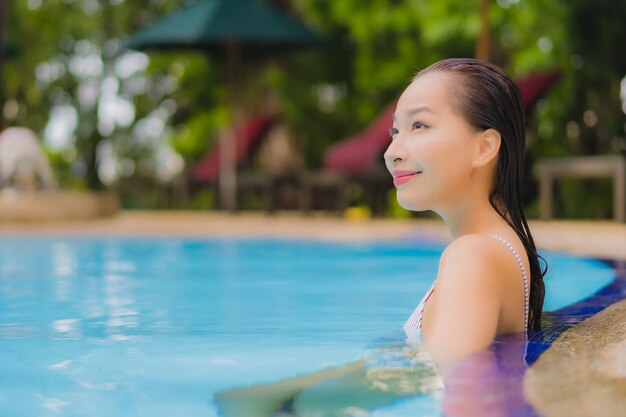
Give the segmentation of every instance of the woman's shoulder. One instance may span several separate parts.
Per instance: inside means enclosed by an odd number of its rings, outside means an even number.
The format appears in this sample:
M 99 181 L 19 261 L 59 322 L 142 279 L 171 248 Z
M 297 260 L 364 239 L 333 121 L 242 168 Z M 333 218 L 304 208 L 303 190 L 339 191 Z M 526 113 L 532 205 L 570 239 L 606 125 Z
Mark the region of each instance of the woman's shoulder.
M 460 237 L 451 242 L 444 251 L 441 258 L 438 280 L 461 280 L 465 283 L 470 284 L 478 282 L 485 284 L 490 282 L 497 283 L 500 273 L 508 272 L 511 265 L 511 255 L 509 249 L 493 235 L 483 234 L 469 234 Z
M 442 256 L 437 277 L 435 303 L 430 311 L 433 311 L 426 336 L 426 342 L 440 349 L 468 349 L 475 350 L 489 345 L 498 330 L 500 314 L 506 298 L 506 286 L 502 277 L 508 267 L 499 259 L 504 257 L 498 245 L 507 248 L 489 235 L 467 235 L 456 239 L 448 245 Z
M 506 249 L 495 234 L 467 234 L 454 239 L 446 248 L 443 253 L 442 258 L 452 258 L 465 257 L 482 259 L 499 258 L 505 252 L 501 249 Z

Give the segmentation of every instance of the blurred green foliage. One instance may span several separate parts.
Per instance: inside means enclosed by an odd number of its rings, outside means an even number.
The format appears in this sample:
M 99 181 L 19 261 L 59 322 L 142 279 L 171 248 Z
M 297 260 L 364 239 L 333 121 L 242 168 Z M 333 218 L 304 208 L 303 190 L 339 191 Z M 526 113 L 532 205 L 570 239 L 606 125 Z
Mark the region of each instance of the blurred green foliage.
M 229 125 L 228 96 L 224 61 L 196 52 L 149 52 L 150 64 L 129 75 L 120 70 L 124 42 L 130 34 L 176 8 L 183 0 L 12 0 L 10 10 L 9 39 L 22 52 L 6 63 L 4 71 L 4 99 L 18 104 L 18 111 L 4 122 L 32 127 L 43 135 L 54 109 L 66 105 L 76 109 L 76 123 L 69 148 L 49 149 L 63 185 L 101 187 L 98 167 L 107 152 L 118 160 L 118 178 L 107 181 L 112 186 L 135 177 L 161 184 L 169 180 L 159 169 L 165 165 L 164 150 L 181 155 L 186 173 L 213 144 L 221 131 Z M 323 47 L 260 60 L 244 59 L 238 76 L 242 115 L 271 110 L 280 113 L 309 169 L 319 168 L 328 146 L 365 128 L 407 85 L 413 73 L 437 60 L 452 56 L 473 56 L 480 27 L 479 0 L 374 0 L 352 1 L 305 0 L 266 0 L 305 21 L 327 40 Z M 626 37 L 626 2 L 610 0 L 491 0 L 489 8 L 491 59 L 516 78 L 541 69 L 556 68 L 563 70 L 563 79 L 539 102 L 528 127 L 532 158 L 582 154 L 626 153 L 625 87 L 626 59 L 621 43 Z M 571 217 L 606 217 L 611 195 L 602 184 L 577 181 L 564 184 L 560 190 L 560 215 Z M 107 104 L 100 98 L 111 89 L 119 99 L 132 104 L 132 121 L 102 124 Z M 76 70 L 95 56 L 101 68 L 100 73 Z M 89 99 L 90 90 L 97 98 Z

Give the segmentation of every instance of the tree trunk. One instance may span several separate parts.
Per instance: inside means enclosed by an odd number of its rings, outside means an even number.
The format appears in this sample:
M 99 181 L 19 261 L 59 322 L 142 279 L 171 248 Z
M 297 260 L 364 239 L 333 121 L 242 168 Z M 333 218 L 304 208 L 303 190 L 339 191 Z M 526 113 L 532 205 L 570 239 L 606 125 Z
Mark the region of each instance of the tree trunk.
M 486 61 L 490 61 L 490 27 L 489 12 L 490 0 L 480 0 L 479 11 L 479 17 L 480 25 L 478 37 L 476 45 L 475 56 L 478 59 Z
M 103 184 L 98 174 L 97 157 L 97 148 L 102 139 L 96 127 L 88 139 L 88 143 L 86 147 L 84 156 L 86 165 L 86 182 L 89 189 L 95 191 L 103 189 Z
M 8 36 L 8 14 L 10 9 L 9 0 L 0 0 L 0 132 L 4 126 L 4 116 L 3 111 L 6 98 L 5 97 L 4 82 L 3 67 L 5 63 L 6 40 Z
M 85 147 L 85 151 L 84 158 L 86 166 L 86 182 L 89 189 L 94 190 L 100 190 L 104 188 L 98 172 L 97 148 L 103 139 L 98 130 L 98 110 L 100 103 L 99 99 L 95 109 L 93 130 L 86 139 L 88 142 Z M 102 9 L 102 30 L 101 35 L 98 40 L 100 44 L 101 50 L 104 50 L 104 46 L 106 42 L 112 36 L 112 20 L 110 4 L 108 0 L 100 0 L 99 2 Z M 104 64 L 103 74 L 101 75 L 100 84 L 104 81 L 111 65 L 111 58 L 106 56 L 102 53 L 102 57 Z

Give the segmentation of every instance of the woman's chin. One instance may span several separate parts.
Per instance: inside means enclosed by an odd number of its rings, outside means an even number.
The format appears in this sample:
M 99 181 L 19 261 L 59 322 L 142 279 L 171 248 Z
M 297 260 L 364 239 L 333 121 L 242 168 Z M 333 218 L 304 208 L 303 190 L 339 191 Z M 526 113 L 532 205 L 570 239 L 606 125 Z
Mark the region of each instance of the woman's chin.
M 418 212 L 421 212 L 430 210 L 430 208 L 426 205 L 422 203 L 414 201 L 401 199 L 402 198 L 398 198 L 398 202 L 400 206 L 406 210 Z

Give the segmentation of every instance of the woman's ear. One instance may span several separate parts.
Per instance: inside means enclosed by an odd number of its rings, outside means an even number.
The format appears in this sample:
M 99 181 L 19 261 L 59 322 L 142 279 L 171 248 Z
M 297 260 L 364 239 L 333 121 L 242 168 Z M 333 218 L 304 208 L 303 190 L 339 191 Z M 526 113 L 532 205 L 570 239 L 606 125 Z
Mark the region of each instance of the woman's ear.
M 483 166 L 496 159 L 501 145 L 501 134 L 496 130 L 490 128 L 479 134 L 473 162 L 474 167 L 478 167 Z

